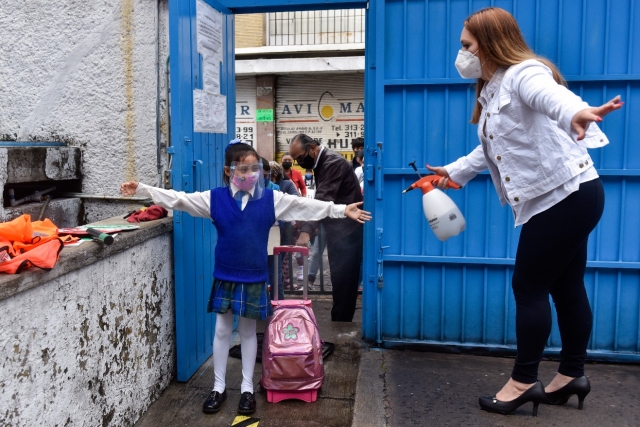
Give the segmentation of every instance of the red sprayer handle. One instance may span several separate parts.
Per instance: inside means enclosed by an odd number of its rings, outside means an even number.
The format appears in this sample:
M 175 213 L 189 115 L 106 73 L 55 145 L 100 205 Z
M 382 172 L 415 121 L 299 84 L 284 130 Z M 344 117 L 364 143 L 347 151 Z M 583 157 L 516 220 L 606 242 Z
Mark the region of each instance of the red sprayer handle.
M 435 174 L 430 174 L 432 175 L 427 175 L 412 184 L 408 188 L 403 191 L 403 194 L 414 189 L 420 188 L 425 193 L 433 189 L 443 177 Z M 449 187 L 456 189 L 460 189 L 461 187 L 460 185 L 449 179 Z

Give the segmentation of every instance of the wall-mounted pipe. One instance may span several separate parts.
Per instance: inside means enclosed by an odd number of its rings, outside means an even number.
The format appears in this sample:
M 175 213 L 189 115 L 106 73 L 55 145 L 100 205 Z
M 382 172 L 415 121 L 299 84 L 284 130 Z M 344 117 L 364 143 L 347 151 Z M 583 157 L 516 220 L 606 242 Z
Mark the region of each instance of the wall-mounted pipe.
M 13 188 L 9 189 L 10 206 L 13 207 L 17 206 L 23 203 L 30 202 L 40 202 L 43 196 L 48 193 L 55 190 L 57 188 L 54 186 L 42 191 L 35 191 L 34 194 L 25 197 L 21 199 L 15 200 L 15 192 Z
M 156 73 L 156 84 L 157 88 L 156 93 L 156 134 L 157 152 L 156 151 L 157 158 L 157 172 L 158 186 L 162 188 L 162 179 L 163 181 L 162 172 L 161 149 L 161 114 L 160 81 L 160 27 L 159 23 L 160 9 L 160 1 L 157 1 L 155 13 L 156 37 L 155 55 Z

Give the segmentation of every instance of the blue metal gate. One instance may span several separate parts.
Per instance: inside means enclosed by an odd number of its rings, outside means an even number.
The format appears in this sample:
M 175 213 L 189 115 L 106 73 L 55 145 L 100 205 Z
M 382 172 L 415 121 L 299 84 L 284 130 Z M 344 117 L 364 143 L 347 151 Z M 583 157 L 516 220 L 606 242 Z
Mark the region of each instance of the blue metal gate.
M 365 287 L 363 309 L 363 337 L 388 347 L 411 344 L 482 348 L 510 352 L 515 348 L 514 303 L 510 284 L 518 236 L 509 209 L 500 206 L 488 173 L 479 175 L 462 190 L 448 192 L 467 218 L 467 231 L 443 244 L 436 239 L 422 215 L 421 194 L 400 192 L 417 178 L 407 163 L 444 165 L 471 151 L 478 143 L 475 127 L 468 124 L 476 95 L 468 80 L 461 79 L 454 67 L 463 20 L 472 12 L 487 6 L 498 6 L 513 12 L 531 48 L 558 64 L 572 90 L 592 105 L 599 105 L 620 93 L 626 104 L 623 110 L 606 118 L 603 127 L 612 144 L 591 153 L 605 186 L 606 206 L 602 220 L 589 240 L 589 259 L 585 282 L 595 318 L 589 350 L 591 358 L 640 361 L 640 223 L 635 215 L 640 211 L 640 143 L 631 126 L 640 104 L 640 50 L 640 32 L 633 26 L 640 21 L 640 7 L 635 0 L 521 0 L 497 1 L 447 0 L 382 0 L 370 2 L 367 31 L 366 90 L 366 207 L 374 212 L 374 220 L 366 226 L 365 249 Z M 561 341 L 555 325 L 547 347 L 550 353 L 557 352 Z
M 171 184 L 175 190 L 188 192 L 208 190 L 220 185 L 223 161 L 223 148 L 230 139 L 228 134 L 219 134 L 194 132 L 193 101 L 193 89 L 202 89 L 202 56 L 197 52 L 196 33 L 196 0 L 169 1 L 170 37 L 171 114 L 171 137 L 173 146 L 169 150 L 173 155 L 171 175 Z M 211 287 L 216 234 L 210 220 L 192 217 L 188 214 L 175 211 L 174 218 L 175 309 L 177 353 L 177 381 L 187 381 L 211 355 L 215 317 L 205 311 Z M 222 27 L 223 51 L 220 73 L 220 93 L 227 96 L 227 129 L 233 132 L 235 123 L 234 17 L 224 7 L 214 7 L 223 13 Z

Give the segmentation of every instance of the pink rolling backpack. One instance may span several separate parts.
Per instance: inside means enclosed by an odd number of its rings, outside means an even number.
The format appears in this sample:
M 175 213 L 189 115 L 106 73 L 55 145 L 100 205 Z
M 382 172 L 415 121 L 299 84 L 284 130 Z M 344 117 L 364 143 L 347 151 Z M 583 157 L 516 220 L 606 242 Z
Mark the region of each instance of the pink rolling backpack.
M 275 299 L 272 303 L 274 313 L 268 322 L 262 345 L 262 372 L 261 385 L 267 392 L 267 401 L 276 403 L 286 399 L 297 399 L 313 403 L 317 398 L 317 391 L 321 388 L 324 378 L 324 369 L 322 349 L 323 345 L 311 305 L 311 300 L 307 300 L 308 248 L 293 246 L 278 246 L 274 248 L 275 277 L 278 277 L 278 253 L 299 252 L 305 257 L 303 269 L 305 280 L 302 300 L 277 301 L 277 279 L 275 285 L 274 293 Z

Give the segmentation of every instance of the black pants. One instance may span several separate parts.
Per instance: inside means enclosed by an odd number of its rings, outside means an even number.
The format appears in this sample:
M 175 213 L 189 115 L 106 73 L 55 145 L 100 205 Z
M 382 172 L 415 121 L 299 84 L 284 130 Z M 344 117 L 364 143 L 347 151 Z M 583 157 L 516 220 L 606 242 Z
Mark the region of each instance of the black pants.
M 537 379 L 538 366 L 551 331 L 551 310 L 548 298 L 551 294 L 556 310 L 562 345 L 559 373 L 572 377 L 583 376 L 586 351 L 592 328 L 592 313 L 584 285 L 584 276 L 587 258 L 587 242 L 589 233 L 595 228 L 602 214 L 604 205 L 604 193 L 600 178 L 580 184 L 579 190 L 549 209 L 536 215 L 523 225 L 518 246 L 512 284 L 516 305 L 516 322 L 517 356 L 511 378 L 522 383 L 534 383 Z
M 362 260 L 363 242 L 363 227 L 358 227 L 355 231 L 337 240 L 336 241 L 335 236 L 328 236 L 327 246 L 332 288 L 333 305 L 331 313 L 332 321 L 338 321 L 351 322 L 354 316 L 357 299 L 357 294 Z

